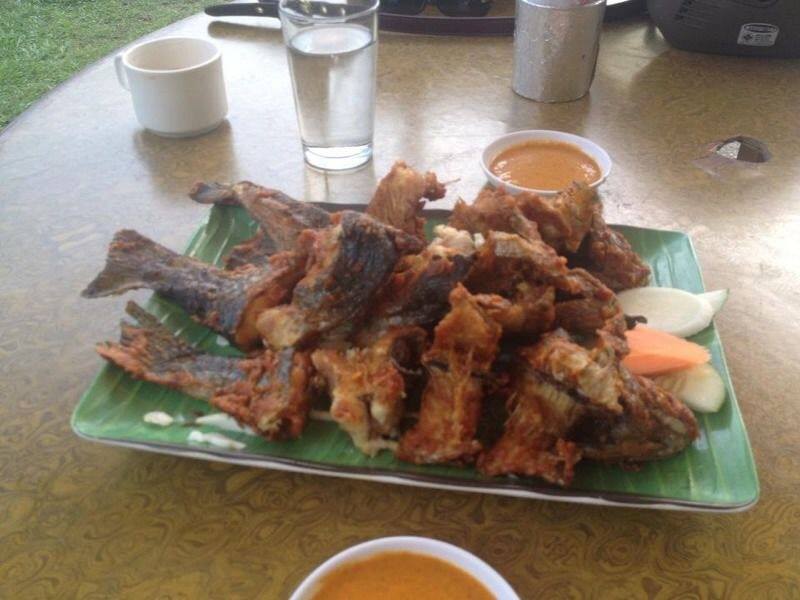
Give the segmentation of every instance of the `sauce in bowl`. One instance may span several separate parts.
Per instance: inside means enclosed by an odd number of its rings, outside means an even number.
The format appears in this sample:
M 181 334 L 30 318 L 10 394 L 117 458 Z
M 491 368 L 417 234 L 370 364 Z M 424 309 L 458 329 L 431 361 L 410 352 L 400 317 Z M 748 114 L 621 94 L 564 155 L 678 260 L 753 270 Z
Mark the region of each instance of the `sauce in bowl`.
M 490 167 L 491 172 L 504 182 L 527 188 L 558 191 L 566 188 L 576 181 L 591 185 L 601 178 L 602 172 L 596 161 L 575 145 L 567 142 L 548 140 L 531 140 L 502 150 L 491 162 Z
M 471 575 L 453 564 L 432 556 L 408 552 L 390 552 L 386 551 L 362 560 L 358 560 L 344 564 L 326 575 L 320 582 L 313 595 L 312 600 L 484 600 L 497 600 L 486 587 Z

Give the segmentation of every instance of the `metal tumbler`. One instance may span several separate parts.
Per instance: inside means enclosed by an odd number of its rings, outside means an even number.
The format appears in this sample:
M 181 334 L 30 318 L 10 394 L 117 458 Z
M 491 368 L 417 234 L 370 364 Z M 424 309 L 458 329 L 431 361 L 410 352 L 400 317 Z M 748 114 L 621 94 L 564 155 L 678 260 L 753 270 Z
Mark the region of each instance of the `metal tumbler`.
M 517 94 L 541 102 L 564 102 L 579 99 L 588 92 L 594 76 L 606 0 L 516 0 L 516 20 L 514 38 L 514 63 L 512 87 Z

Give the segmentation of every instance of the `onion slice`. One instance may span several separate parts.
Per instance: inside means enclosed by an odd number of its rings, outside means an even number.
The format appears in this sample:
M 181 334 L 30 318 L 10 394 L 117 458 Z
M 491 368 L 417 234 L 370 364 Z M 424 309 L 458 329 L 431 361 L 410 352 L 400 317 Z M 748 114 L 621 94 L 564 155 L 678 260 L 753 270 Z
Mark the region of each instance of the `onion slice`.
M 707 363 L 687 369 L 655 377 L 654 381 L 660 386 L 670 392 L 692 409 L 698 412 L 709 413 L 717 412 L 724 403 L 726 396 L 726 389 L 721 377 L 711 365 Z
M 714 310 L 707 298 L 678 289 L 661 287 L 643 287 L 626 290 L 617 294 L 623 311 L 630 316 L 644 316 L 647 320 L 647 326 L 680 337 L 689 337 L 705 329 L 712 321 Z
M 729 289 L 723 289 L 699 294 L 698 296 L 707 300 L 711 305 L 715 316 L 720 310 L 721 310 L 728 298 L 729 294 Z

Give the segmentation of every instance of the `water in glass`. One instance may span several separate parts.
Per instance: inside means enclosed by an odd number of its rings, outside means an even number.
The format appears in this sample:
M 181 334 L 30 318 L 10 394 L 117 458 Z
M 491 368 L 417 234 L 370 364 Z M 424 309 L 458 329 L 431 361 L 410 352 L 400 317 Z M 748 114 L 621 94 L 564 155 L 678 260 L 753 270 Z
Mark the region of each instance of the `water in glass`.
M 321 168 L 351 168 L 365 163 L 371 157 L 374 115 L 375 77 L 377 50 L 376 41 L 368 28 L 353 23 L 334 23 L 302 29 L 289 40 L 289 61 L 292 74 L 298 118 L 307 162 Z

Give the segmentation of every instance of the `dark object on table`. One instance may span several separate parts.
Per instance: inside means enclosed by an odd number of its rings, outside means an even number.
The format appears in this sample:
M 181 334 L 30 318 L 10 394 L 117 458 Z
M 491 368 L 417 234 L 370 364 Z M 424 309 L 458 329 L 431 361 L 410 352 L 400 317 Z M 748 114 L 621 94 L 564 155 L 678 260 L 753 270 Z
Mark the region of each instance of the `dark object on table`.
M 772 57 L 800 57 L 800 3 L 796 0 L 648 0 L 647 4 L 650 15 L 668 42 L 677 48 L 692 51 L 747 56 Z
M 607 0 L 607 4 L 604 19 L 606 21 L 616 20 L 642 14 L 645 10 L 645 0 Z
M 514 16 L 486 16 L 492 5 L 492 0 L 437 0 L 436 5 L 443 14 L 452 16 L 431 16 L 419 14 L 428 3 L 423 0 L 384 0 L 380 9 L 379 21 L 381 30 L 426 35 L 444 35 L 489 36 L 512 35 L 514 31 Z M 235 16 L 278 17 L 278 2 L 273 0 L 263 2 L 214 5 L 205 8 L 205 14 L 217 17 Z M 644 9 L 644 0 L 608 0 L 605 16 L 605 20 L 619 19 L 641 13 Z
M 487 15 L 492 5 L 492 0 L 381 0 L 379 12 L 383 13 L 409 15 L 417 15 L 423 12 L 428 4 L 435 5 L 442 14 L 451 17 L 482 17 Z

